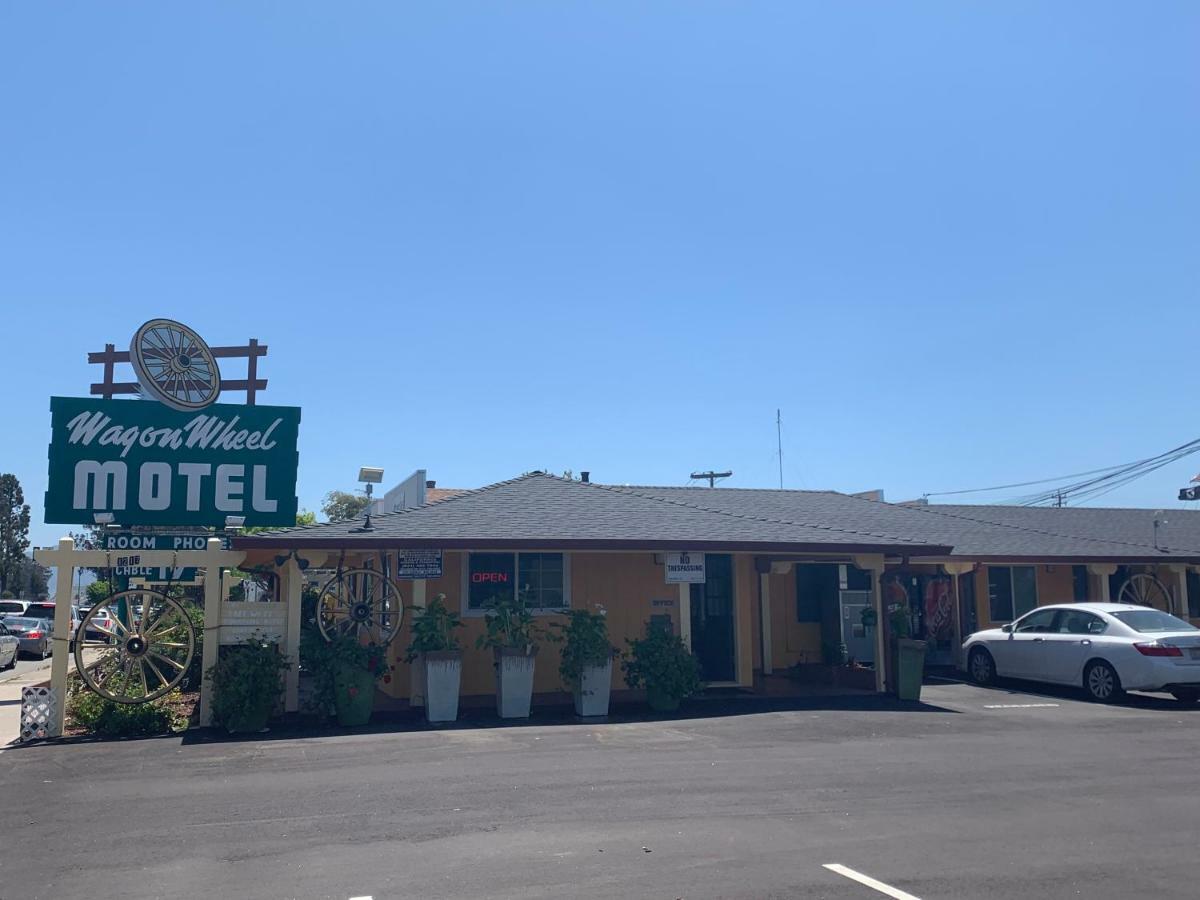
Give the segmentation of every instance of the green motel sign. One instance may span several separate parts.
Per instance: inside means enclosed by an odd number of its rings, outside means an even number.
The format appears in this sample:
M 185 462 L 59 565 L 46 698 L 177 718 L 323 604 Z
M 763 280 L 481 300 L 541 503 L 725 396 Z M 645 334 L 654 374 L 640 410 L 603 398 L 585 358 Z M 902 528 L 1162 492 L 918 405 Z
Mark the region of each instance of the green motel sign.
M 52 436 L 49 452 L 49 487 L 44 498 L 46 523 L 91 524 L 97 513 L 110 513 L 118 525 L 224 526 L 227 516 L 244 517 L 244 526 L 294 525 L 297 508 L 296 488 L 300 408 L 286 407 L 214 404 L 199 411 L 178 411 L 153 401 L 51 397 Z

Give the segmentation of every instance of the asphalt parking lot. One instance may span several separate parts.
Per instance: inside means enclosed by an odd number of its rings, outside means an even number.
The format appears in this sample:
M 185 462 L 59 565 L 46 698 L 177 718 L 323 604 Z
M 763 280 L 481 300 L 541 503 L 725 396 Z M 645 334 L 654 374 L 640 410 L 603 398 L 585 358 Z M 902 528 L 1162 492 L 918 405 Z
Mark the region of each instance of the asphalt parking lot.
M 1147 695 L 1110 708 L 1085 703 L 1072 693 L 942 683 L 926 686 L 923 704 L 866 709 L 832 700 L 772 712 L 664 721 L 478 728 L 213 741 L 194 737 L 20 748 L 0 753 L 1 898 L 154 897 L 322 898 L 461 897 L 792 897 L 843 900 L 1001 898 L 1196 897 L 1195 751 L 1200 733 L 1200 711 Z

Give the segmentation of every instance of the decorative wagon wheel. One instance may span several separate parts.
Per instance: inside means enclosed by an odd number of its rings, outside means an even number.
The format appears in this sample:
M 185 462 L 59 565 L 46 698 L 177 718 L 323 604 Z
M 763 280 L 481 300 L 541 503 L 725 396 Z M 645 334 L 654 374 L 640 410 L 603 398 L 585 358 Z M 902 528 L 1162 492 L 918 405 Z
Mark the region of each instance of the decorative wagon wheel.
M 1154 576 L 1146 573 L 1141 573 L 1130 576 L 1122 586 L 1118 595 L 1118 602 L 1135 604 L 1154 608 L 1166 611 L 1170 610 L 1171 606 L 1169 593 L 1162 583 Z
M 398 633 L 403 617 L 404 605 L 400 590 L 395 581 L 377 570 L 358 568 L 343 571 L 330 578 L 321 590 L 317 604 L 319 629 L 328 642 L 341 635 L 350 635 L 386 647 Z
M 169 407 L 184 411 L 198 410 L 214 402 L 220 394 L 220 373 L 212 352 L 196 332 L 184 325 L 168 319 L 153 319 L 142 325 L 134 335 L 130 349 L 130 358 L 143 390 Z
M 174 689 L 184 678 L 195 653 L 195 637 L 193 624 L 184 608 L 174 599 L 154 590 L 136 589 L 116 593 L 91 608 L 78 627 L 74 653 L 76 668 L 87 686 L 105 699 L 124 704 L 140 704 L 156 699 Z M 99 659 L 88 666 L 83 657 L 88 630 L 104 635 Z M 110 627 L 101 626 L 100 621 L 110 623 Z

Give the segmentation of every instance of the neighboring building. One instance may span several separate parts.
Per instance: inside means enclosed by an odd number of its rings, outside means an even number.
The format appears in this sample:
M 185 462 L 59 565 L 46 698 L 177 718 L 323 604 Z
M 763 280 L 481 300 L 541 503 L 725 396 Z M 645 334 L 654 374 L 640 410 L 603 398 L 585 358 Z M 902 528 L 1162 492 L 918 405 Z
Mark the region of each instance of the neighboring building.
M 880 624 L 900 601 L 908 606 L 916 633 L 931 641 L 931 663 L 951 664 L 964 634 L 1009 619 L 1038 604 L 1087 599 L 1113 599 L 1137 589 L 1142 601 L 1200 619 L 1200 512 L 1172 511 L 1169 525 L 1156 531 L 1151 511 L 897 505 L 837 492 L 603 485 L 535 474 L 437 499 L 428 485 L 422 506 L 378 514 L 369 533 L 352 522 L 301 527 L 238 537 L 234 547 L 248 551 L 247 565 L 269 564 L 284 548 L 349 565 L 408 549 L 442 550 L 442 577 L 401 583 L 406 602 L 419 603 L 441 592 L 465 617 L 463 696 L 490 694 L 494 688 L 491 655 L 472 649 L 482 628 L 483 604 L 501 583 L 529 588 L 542 614 L 600 604 L 606 607 L 614 643 L 642 635 L 650 619 L 666 622 L 694 649 L 708 683 L 757 689 L 780 670 L 799 663 L 819 662 L 843 642 L 853 657 L 869 663 L 879 658 L 885 637 L 862 613 L 870 608 Z M 667 584 L 665 555 L 678 550 L 704 554 L 707 578 L 703 584 Z M 535 691 L 559 691 L 556 646 L 540 651 Z M 401 665 L 387 691 L 400 700 L 410 696 L 407 666 Z M 399 661 L 408 640 L 406 630 L 392 644 Z M 885 688 L 885 667 L 879 666 L 876 687 Z

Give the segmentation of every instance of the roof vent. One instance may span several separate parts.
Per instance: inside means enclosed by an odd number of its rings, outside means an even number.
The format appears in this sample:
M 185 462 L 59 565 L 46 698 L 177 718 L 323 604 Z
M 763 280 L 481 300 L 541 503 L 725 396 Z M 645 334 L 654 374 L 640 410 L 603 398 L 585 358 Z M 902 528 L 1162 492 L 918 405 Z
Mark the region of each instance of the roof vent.
M 436 488 L 436 480 L 428 480 L 424 483 L 427 490 Z
M 590 483 L 590 471 L 581 471 L 580 475 L 580 479 L 582 483 Z

